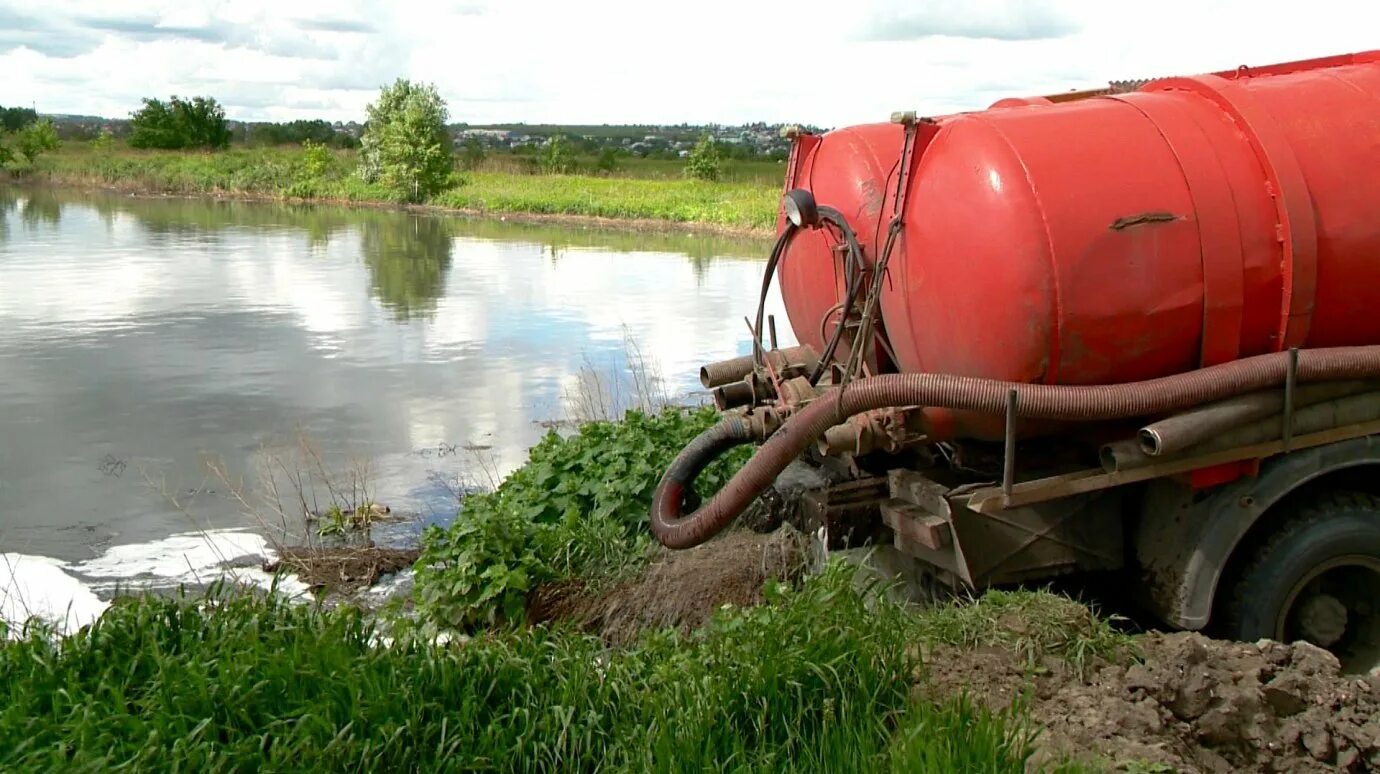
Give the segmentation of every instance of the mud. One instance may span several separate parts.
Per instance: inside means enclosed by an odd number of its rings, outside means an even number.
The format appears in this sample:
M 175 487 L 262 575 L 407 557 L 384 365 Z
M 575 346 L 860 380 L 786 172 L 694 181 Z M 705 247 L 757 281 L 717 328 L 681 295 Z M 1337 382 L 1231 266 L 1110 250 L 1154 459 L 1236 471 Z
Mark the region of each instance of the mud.
M 559 620 L 572 622 L 582 630 L 600 635 L 609 645 L 628 645 L 647 629 L 674 628 L 685 634 L 706 624 L 723 605 L 748 606 L 761 602 L 763 586 L 770 580 L 794 580 L 804 572 L 807 541 L 801 534 L 787 527 L 765 535 L 744 531 L 732 531 L 691 550 L 660 552 L 643 574 L 610 587 L 587 587 L 578 582 L 548 584 L 536 590 L 529 601 L 529 619 L 534 623 Z
M 1215 641 L 1193 633 L 1146 634 L 1135 639 L 1139 657 L 1126 664 L 1103 664 L 1080 677 L 1064 662 L 1049 658 L 1031 660 L 1010 650 L 992 648 L 966 651 L 944 646 L 928 652 L 919 690 L 945 696 L 965 691 L 992 709 L 1004 709 L 1019 697 L 1026 702 L 1034 722 L 1043 727 L 1032 768 L 1041 768 L 1067 760 L 1145 771 L 1148 763 L 1182 772 L 1275 771 L 1380 771 L 1380 678 L 1339 674 L 1339 663 L 1330 653 L 1305 643 L 1290 645 L 1268 642 L 1249 644 Z
M 420 550 L 372 547 L 309 548 L 284 548 L 279 551 L 278 560 L 263 564 L 265 572 L 275 573 L 280 570 L 296 575 L 311 591 L 326 590 L 335 593 L 351 593 L 374 585 L 382 576 L 396 573 L 411 566 L 418 558 Z

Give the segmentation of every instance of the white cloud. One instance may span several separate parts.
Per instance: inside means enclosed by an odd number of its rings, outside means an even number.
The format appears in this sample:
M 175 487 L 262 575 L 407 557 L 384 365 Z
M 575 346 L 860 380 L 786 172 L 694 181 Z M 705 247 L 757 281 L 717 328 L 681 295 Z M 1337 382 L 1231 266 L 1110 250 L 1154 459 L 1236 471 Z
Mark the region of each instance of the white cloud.
M 233 118 L 282 120 L 294 118 L 358 119 L 377 88 L 399 76 L 437 83 L 457 120 L 552 122 L 677 122 L 799 121 L 832 126 L 878 120 L 903 107 L 934 113 L 982 107 L 1001 97 L 1085 87 L 1116 79 L 1211 70 L 1367 49 L 1380 22 L 1380 7 L 1329 0 L 1308 3 L 1164 0 L 1152 5 L 1066 0 L 888 0 L 767 2 L 707 0 L 692 6 L 619 0 L 461 0 L 457 2 L 387 3 L 382 0 L 193 2 L 54 0 L 39 14 L 12 0 L 0 0 L 0 104 L 37 104 L 41 111 L 125 115 L 145 96 L 205 93 L 220 98 Z

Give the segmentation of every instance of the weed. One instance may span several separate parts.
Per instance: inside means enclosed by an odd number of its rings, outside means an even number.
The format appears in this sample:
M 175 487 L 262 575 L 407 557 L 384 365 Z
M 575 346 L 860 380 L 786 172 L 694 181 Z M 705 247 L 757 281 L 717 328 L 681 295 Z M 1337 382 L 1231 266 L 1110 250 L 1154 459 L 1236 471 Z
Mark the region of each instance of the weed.
M 1022 655 L 1032 667 L 1044 654 L 1066 659 L 1081 675 L 1097 661 L 1119 659 L 1131 652 L 1131 638 L 1115 629 L 1108 620 L 1096 616 L 1086 607 L 1065 597 L 1046 592 L 992 590 L 975 599 L 958 601 L 925 613 L 920 617 L 919 636 L 926 641 L 963 648 L 995 646 L 1009 648 Z
M 456 523 L 446 528 L 433 527 L 424 532 L 418 579 L 421 606 L 437 623 L 462 629 L 521 619 L 527 593 L 542 581 L 579 575 L 588 577 L 615 576 L 643 560 L 650 545 L 645 521 L 660 473 L 685 444 L 715 421 L 717 414 L 706 408 L 691 411 L 669 408 L 653 415 L 630 410 L 620 422 L 598 421 L 585 424 L 569 438 L 552 431 L 529 452 L 529 460 L 491 492 L 467 495 Z M 715 463 L 698 478 L 707 492 L 717 490 L 745 459 L 741 452 Z
M 438 646 L 399 623 L 391 646 L 379 646 L 378 630 L 355 609 L 299 607 L 274 599 L 216 590 L 204 599 L 139 598 L 117 605 L 92 627 L 61 641 L 35 636 L 0 646 L 0 769 L 6 770 L 422 770 L 445 769 L 665 771 L 743 769 L 1020 771 L 1026 750 L 1018 719 L 978 712 L 964 704 L 911 703 L 908 678 L 915 667 L 904 611 L 891 606 L 871 607 L 850 588 L 850 572 L 831 571 L 795 590 L 774 589 L 771 605 L 745 610 L 724 609 L 704 632 L 687 638 L 660 632 L 625 650 L 606 651 L 597 639 L 562 630 L 535 629 Z

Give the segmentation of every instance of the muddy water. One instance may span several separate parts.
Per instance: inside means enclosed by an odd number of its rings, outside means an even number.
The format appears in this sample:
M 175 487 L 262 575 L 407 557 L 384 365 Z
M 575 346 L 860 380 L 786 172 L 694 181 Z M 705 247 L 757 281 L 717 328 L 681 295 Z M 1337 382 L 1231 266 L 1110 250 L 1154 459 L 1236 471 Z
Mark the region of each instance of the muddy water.
M 519 464 L 547 421 L 571 414 L 566 397 L 583 392 L 581 372 L 598 372 L 603 404 L 632 396 L 627 339 L 631 337 L 662 376 L 663 391 L 680 396 L 693 389 L 697 365 L 749 351 L 743 316 L 754 308 L 766 244 L 709 237 L 616 233 L 377 211 L 85 194 L 37 189 L 0 189 L 0 551 L 75 562 L 98 556 L 112 547 L 156 541 L 191 529 L 255 526 L 234 493 L 245 494 L 261 514 L 265 463 L 301 473 L 313 464 L 301 441 L 320 451 L 338 486 L 355 486 L 347 472 L 359 469 L 373 499 L 433 521 L 453 516 L 450 485 L 493 478 Z M 316 494 L 325 503 L 330 493 L 317 481 Z

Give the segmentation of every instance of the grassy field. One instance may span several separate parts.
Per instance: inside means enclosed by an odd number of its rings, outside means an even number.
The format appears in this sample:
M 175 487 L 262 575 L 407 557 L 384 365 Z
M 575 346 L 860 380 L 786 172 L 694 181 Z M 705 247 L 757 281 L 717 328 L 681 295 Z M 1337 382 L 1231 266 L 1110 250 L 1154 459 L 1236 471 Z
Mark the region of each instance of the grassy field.
M 504 170 L 501 161 L 495 158 L 476 171 L 455 174 L 455 184 L 426 203 L 436 206 L 482 212 L 634 219 L 699 224 L 733 231 L 766 232 L 774 226 L 779 190 L 780 166 L 773 162 L 729 162 L 722 182 L 687 180 L 677 172 L 680 163 L 636 159 L 612 175 L 536 175 Z M 235 148 L 217 153 L 140 151 L 123 148 L 97 149 L 86 143 L 71 142 L 55 153 L 40 157 L 33 167 L 18 169 L 21 176 L 67 185 L 115 188 L 139 192 L 191 195 L 245 196 L 369 203 L 392 202 L 396 198 L 383 188 L 364 183 L 355 175 L 356 155 L 354 151 L 333 151 L 325 173 L 310 173 L 300 148 Z

